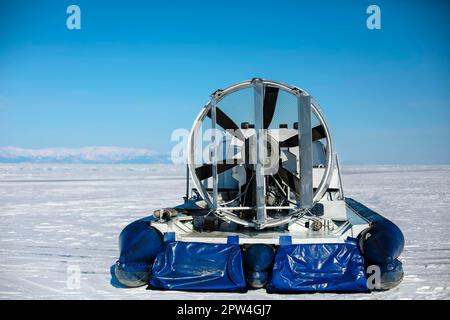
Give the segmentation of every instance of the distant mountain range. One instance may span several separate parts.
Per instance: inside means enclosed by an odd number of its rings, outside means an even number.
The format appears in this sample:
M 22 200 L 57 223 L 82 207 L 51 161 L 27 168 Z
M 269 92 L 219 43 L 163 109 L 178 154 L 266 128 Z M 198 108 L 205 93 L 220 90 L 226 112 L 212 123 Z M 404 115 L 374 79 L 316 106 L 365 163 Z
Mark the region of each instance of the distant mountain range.
M 146 149 L 111 147 L 93 147 L 69 148 L 26 149 L 15 147 L 0 147 L 0 163 L 22 163 L 26 162 L 33 163 L 170 163 L 170 155 L 159 154 L 153 151 Z

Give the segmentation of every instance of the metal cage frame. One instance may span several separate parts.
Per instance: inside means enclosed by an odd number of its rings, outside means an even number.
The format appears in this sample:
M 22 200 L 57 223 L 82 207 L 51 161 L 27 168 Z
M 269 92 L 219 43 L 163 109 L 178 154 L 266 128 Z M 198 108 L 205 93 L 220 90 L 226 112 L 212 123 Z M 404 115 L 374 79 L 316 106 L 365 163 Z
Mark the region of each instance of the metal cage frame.
M 328 189 L 334 168 L 333 157 L 333 147 L 330 132 L 323 115 L 317 102 L 303 89 L 276 81 L 254 78 L 255 79 L 240 82 L 223 89 L 215 91 L 199 113 L 194 121 L 188 140 L 187 151 L 188 168 L 193 184 L 211 211 L 220 218 L 226 221 L 230 221 L 250 228 L 263 229 L 269 227 L 274 227 L 295 222 L 301 215 L 317 203 L 323 196 Z M 256 220 L 250 221 L 241 218 L 232 213 L 236 210 L 246 210 L 254 208 L 220 206 L 217 200 L 218 196 L 217 147 L 215 141 L 216 113 L 216 105 L 227 96 L 241 89 L 253 88 L 254 93 L 255 121 L 257 159 L 256 168 L 257 188 L 256 203 Z M 264 201 L 265 191 L 264 175 L 257 173 L 261 165 L 258 154 L 259 147 L 263 140 L 259 136 L 261 120 L 262 101 L 266 87 L 273 87 L 296 96 L 298 102 L 299 140 L 300 151 L 298 159 L 300 169 L 297 176 L 300 182 L 300 197 L 301 201 L 297 201 L 297 205 L 278 207 L 267 206 Z M 209 112 L 213 134 L 212 141 L 214 146 L 211 151 L 211 159 L 213 184 L 212 197 L 197 176 L 194 155 L 196 137 L 203 121 Z M 306 142 L 311 138 L 311 117 L 305 117 L 308 111 L 316 116 L 324 130 L 327 142 L 325 171 L 315 192 L 313 191 L 312 180 L 311 145 Z M 289 210 L 289 214 L 281 218 L 270 218 L 266 215 L 266 211 L 271 209 L 284 209 Z M 299 160 L 306 157 L 305 161 Z

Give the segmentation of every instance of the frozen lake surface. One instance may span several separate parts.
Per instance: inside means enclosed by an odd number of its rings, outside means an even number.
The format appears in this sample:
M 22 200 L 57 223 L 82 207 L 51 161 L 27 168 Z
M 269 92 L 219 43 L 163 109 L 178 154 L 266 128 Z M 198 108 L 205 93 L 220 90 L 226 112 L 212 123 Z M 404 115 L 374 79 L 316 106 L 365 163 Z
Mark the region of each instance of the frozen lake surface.
M 117 239 L 120 232 L 129 222 L 152 213 L 154 209 L 180 204 L 185 189 L 184 168 L 167 165 L 96 165 L 2 164 L 0 171 L 0 299 L 229 299 L 450 299 L 450 166 L 344 166 L 343 180 L 346 196 L 352 197 L 397 223 L 406 237 L 405 249 L 401 257 L 404 266 L 405 276 L 403 282 L 393 290 L 368 294 L 308 294 L 288 295 L 268 294 L 263 290 L 250 291 L 245 294 L 169 292 L 145 290 L 145 288 L 121 289 L 111 285 L 110 268 L 118 257 Z M 79 290 L 70 285 L 70 270 L 81 270 L 81 281 Z

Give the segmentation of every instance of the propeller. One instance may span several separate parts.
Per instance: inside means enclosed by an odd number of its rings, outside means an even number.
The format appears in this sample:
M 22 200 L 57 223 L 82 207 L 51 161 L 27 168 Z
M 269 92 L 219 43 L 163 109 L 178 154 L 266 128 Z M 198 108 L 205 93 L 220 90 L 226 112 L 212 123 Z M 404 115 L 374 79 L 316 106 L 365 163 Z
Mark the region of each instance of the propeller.
M 274 117 L 277 100 L 278 98 L 279 88 L 267 86 L 265 90 L 263 108 L 263 123 L 264 129 L 268 128 Z M 245 142 L 248 149 L 248 138 L 246 139 L 237 124 L 218 107 L 216 105 L 216 121 L 218 125 L 229 132 L 238 139 Z M 288 170 L 280 166 L 278 173 L 279 177 L 295 192 L 299 192 L 298 187 L 299 184 L 298 177 Z M 200 181 L 212 176 L 212 164 L 205 164 L 195 169 L 195 171 Z M 229 170 L 237 165 L 244 163 L 235 159 L 229 159 L 224 161 L 226 163 L 217 163 L 217 170 L 218 174 Z M 325 131 L 322 124 L 312 128 L 312 140 L 315 141 L 326 137 Z M 295 135 L 279 143 L 279 147 L 294 147 L 298 146 L 298 135 Z M 211 110 L 208 110 L 207 116 L 211 119 Z
M 216 106 L 216 123 L 228 132 L 240 140 L 244 142 L 245 138 L 242 132 L 234 121 L 225 114 L 221 109 Z M 207 114 L 208 117 L 211 118 L 211 110 L 209 110 Z
M 272 121 L 275 111 L 276 104 L 278 96 L 279 89 L 274 87 L 266 87 L 265 90 L 264 100 L 263 107 L 263 123 L 264 129 L 267 129 Z M 224 129 L 243 142 L 245 138 L 242 132 L 236 123 L 229 117 L 218 107 L 216 105 L 216 123 Z M 207 114 L 208 117 L 211 118 L 211 110 L 209 110 Z
M 272 121 L 275 111 L 276 104 L 278 96 L 279 89 L 274 87 L 269 87 L 268 85 L 265 89 L 263 108 L 263 129 L 267 129 Z
M 313 128 L 312 129 L 312 141 L 320 140 L 321 139 L 326 137 L 325 131 L 322 125 L 320 125 Z M 280 148 L 281 147 L 294 147 L 298 146 L 298 135 L 295 135 L 279 143 Z
M 212 164 L 205 164 L 201 166 L 196 168 L 195 170 L 197 177 L 201 180 L 207 179 L 213 175 L 212 170 Z M 218 174 L 228 170 L 234 167 L 242 162 L 237 159 L 228 159 L 224 161 L 221 161 L 226 163 L 218 163 L 217 166 L 217 172 Z

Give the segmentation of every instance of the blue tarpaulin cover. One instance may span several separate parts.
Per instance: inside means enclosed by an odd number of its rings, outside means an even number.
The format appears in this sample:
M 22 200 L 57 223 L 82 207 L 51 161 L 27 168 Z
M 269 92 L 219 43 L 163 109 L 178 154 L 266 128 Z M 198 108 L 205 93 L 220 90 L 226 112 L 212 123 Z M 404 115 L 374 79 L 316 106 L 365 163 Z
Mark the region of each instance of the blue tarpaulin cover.
M 348 239 L 345 243 L 329 244 L 311 244 L 289 245 L 281 245 L 276 253 L 272 276 L 267 288 L 268 292 L 311 292 L 315 291 L 340 292 L 363 292 L 368 291 L 365 269 L 364 260 L 357 247 L 355 239 Z
M 150 282 L 150 286 L 154 288 L 166 290 L 211 291 L 244 291 L 246 287 L 246 280 L 244 275 L 242 253 L 238 244 L 218 244 L 202 243 L 180 242 L 169 242 L 163 252 L 159 253 L 154 262 Z

